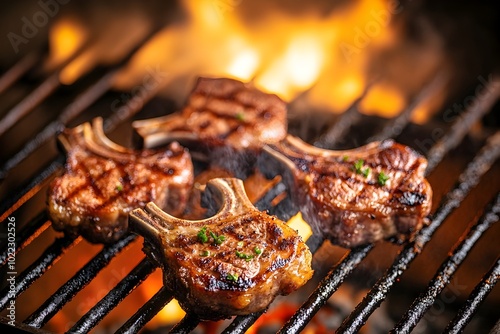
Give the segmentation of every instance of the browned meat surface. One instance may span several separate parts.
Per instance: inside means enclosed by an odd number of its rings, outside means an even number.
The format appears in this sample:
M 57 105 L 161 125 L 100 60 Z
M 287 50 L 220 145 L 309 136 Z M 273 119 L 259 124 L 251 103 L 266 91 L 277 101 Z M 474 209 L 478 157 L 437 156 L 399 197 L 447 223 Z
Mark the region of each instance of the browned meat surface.
M 267 94 L 239 81 L 225 78 L 216 79 L 212 78 L 199 78 L 184 108 L 181 112 L 159 118 L 133 122 L 133 126 L 142 139 L 144 147 L 155 147 L 174 140 L 178 141 L 190 148 L 192 152 L 202 153 L 204 157 L 216 162 L 234 171 L 239 171 L 244 163 L 251 164 L 251 157 L 267 143 L 275 143 L 283 139 L 287 132 L 287 115 L 286 104 L 277 95 Z
M 251 203 L 245 193 L 242 181 L 234 178 L 222 179 L 218 178 L 208 182 L 204 197 L 204 201 L 212 212 L 218 209 L 216 214 L 206 219 L 193 221 L 176 218 L 161 211 L 153 204 L 148 204 L 145 209 L 134 210 L 130 215 L 131 229 L 146 239 L 145 251 L 164 268 L 164 283 L 187 312 L 195 314 L 202 319 L 219 319 L 237 315 L 247 314 L 265 309 L 277 295 L 286 295 L 299 288 L 311 278 L 313 272 L 311 268 L 311 253 L 298 234 L 284 223 L 275 217 L 259 211 Z
M 80 234 L 90 241 L 98 243 L 116 241 L 128 231 L 128 213 L 132 210 L 152 201 L 174 215 L 181 214 L 187 200 L 193 180 L 193 167 L 189 154 L 177 143 L 172 143 L 166 150 L 157 152 L 149 150 L 136 151 L 125 148 L 110 141 L 103 132 L 101 119 L 95 119 L 93 124 L 85 123 L 73 129 L 69 129 L 59 136 L 59 141 L 67 152 L 67 161 L 64 174 L 54 179 L 49 188 L 48 201 L 48 210 L 53 222 L 54 229 L 73 234 Z
M 264 149 L 266 153 L 262 158 L 262 167 L 269 170 L 281 170 L 284 174 L 284 180 L 290 186 L 292 196 L 302 212 L 305 220 L 311 224 L 316 233 L 322 233 L 334 243 L 344 247 L 353 247 L 396 235 L 402 238 L 410 237 L 423 226 L 424 220 L 431 210 L 432 190 L 424 176 L 427 160 L 408 147 L 391 141 L 377 142 L 352 150 L 342 151 L 323 150 L 309 145 L 294 137 L 290 136 L 280 143 Z M 273 166 L 272 161 L 278 162 L 278 166 Z

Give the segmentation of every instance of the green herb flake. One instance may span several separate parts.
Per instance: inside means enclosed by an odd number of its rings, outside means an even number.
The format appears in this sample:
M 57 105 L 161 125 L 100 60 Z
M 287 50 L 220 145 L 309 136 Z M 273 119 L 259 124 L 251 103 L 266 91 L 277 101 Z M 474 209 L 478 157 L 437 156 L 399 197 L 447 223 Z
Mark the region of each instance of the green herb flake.
M 201 228 L 197 235 L 197 236 L 201 243 L 205 243 L 208 242 L 208 237 L 206 233 L 207 231 L 207 227 L 205 226 Z
M 362 169 L 364 162 L 364 160 L 360 159 L 355 162 L 354 163 L 353 167 L 356 174 L 362 174 Z
M 347 162 L 349 158 L 347 155 L 345 155 L 342 157 L 342 161 L 344 162 Z
M 248 262 L 252 259 L 254 258 L 254 256 L 249 254 L 245 254 L 241 252 L 237 251 L 236 252 L 236 256 L 245 260 Z
M 123 185 L 121 183 L 117 183 L 115 189 L 117 189 L 115 190 L 119 192 L 123 191 Z
M 262 251 L 260 248 L 256 247 L 254 249 L 255 254 L 259 255 L 263 252 Z
M 363 168 L 364 164 L 364 160 L 362 159 L 360 159 L 353 163 L 353 170 L 354 170 L 356 174 L 360 174 L 364 176 L 366 178 L 370 174 L 371 170 L 369 167 Z
M 243 112 L 239 112 L 235 114 L 235 118 L 239 121 L 244 121 L 244 119 L 245 117 Z
M 223 235 L 218 236 L 214 233 L 211 231 L 209 231 L 211 237 L 213 238 L 216 245 L 221 245 L 225 240 L 225 236 Z
M 386 181 L 388 181 L 390 177 L 382 171 L 382 172 L 379 173 L 378 178 L 378 183 L 380 186 L 384 186 L 386 183 Z
M 203 257 L 207 257 L 211 255 L 211 252 L 208 250 L 204 250 L 200 252 L 200 255 Z
M 239 276 L 236 272 L 235 274 L 228 273 L 226 277 L 227 280 L 230 281 L 236 282 L 238 280 Z
M 362 173 L 365 178 L 367 178 L 370 173 L 371 169 L 367 167 L 366 168 L 362 170 Z

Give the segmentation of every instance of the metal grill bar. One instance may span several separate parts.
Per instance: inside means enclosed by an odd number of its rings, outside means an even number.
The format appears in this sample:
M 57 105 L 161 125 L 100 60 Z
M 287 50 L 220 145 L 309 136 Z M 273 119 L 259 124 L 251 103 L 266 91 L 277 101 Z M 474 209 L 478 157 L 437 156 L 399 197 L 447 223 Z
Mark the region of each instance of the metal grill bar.
M 0 260 L 1 266 L 5 265 L 8 260 L 9 256 L 15 256 L 18 252 L 29 244 L 51 225 L 48 219 L 46 211 L 44 210 L 27 224 L 23 229 L 16 233 L 15 242 L 16 248 L 14 253 L 10 253 L 6 245 L 7 241 L 2 244 L 1 248 L 6 250 L 0 254 Z
M 50 246 L 46 250 L 39 258 L 16 278 L 15 292 L 14 297 L 16 298 L 24 291 L 35 281 L 40 277 L 56 262 L 57 262 L 64 252 L 71 246 L 79 242 L 81 238 L 62 237 L 58 239 Z M 7 305 L 12 296 L 12 294 L 7 286 L 0 294 L 0 310 L 3 310 Z
M 15 191 L 13 195 L 4 200 L 0 207 L 0 211 L 2 214 L 0 217 L 0 221 L 4 221 L 23 204 L 36 194 L 63 165 L 65 159 L 62 155 L 58 155 L 55 160 L 39 171 L 26 185 Z
M 117 71 L 114 71 L 103 76 L 93 85 L 87 90 L 77 97 L 74 102 L 68 105 L 62 112 L 58 119 L 49 124 L 33 138 L 26 143 L 21 150 L 20 150 L 8 160 L 5 163 L 0 171 L 0 175 L 4 176 L 13 168 L 21 162 L 50 139 L 54 137 L 56 133 L 64 128 L 65 124 L 78 115 L 88 107 L 106 92 L 110 89 L 112 80 Z
M 445 197 L 430 224 L 422 229 L 415 238 L 415 240 L 405 246 L 396 259 L 391 267 L 387 270 L 385 274 L 373 287 L 368 294 L 343 323 L 339 328 L 338 333 L 356 333 L 364 324 L 370 315 L 380 304 L 385 298 L 390 289 L 429 240 L 435 231 L 454 209 L 458 207 L 470 190 L 478 184 L 480 179 L 497 159 L 500 154 L 500 131 L 491 136 L 486 144 L 479 153 L 460 176 L 458 182 L 451 192 Z
M 249 315 L 245 316 L 237 316 L 231 323 L 222 333 L 223 334 L 230 334 L 245 333 L 255 322 L 260 316 L 266 312 L 266 310 L 261 311 L 253 313 Z
M 366 144 L 374 141 L 380 141 L 400 135 L 411 119 L 411 117 L 416 108 L 424 101 L 428 99 L 443 86 L 445 77 L 444 72 L 438 72 L 431 82 L 426 85 L 401 113 L 387 122 L 381 131 L 377 134 L 367 139 Z
M 98 323 L 142 282 L 157 268 L 147 259 L 144 259 L 123 279 L 117 285 L 73 326 L 69 331 L 72 333 L 85 333 L 91 330 Z
M 0 95 L 6 90 L 23 75 L 31 68 L 35 65 L 39 58 L 38 54 L 33 52 L 26 55 L 21 60 L 11 67 L 4 74 L 0 79 Z
M 469 131 L 474 123 L 481 119 L 493 106 L 498 99 L 500 94 L 500 80 L 496 79 L 485 88 L 486 92 L 482 97 L 476 99 L 477 102 L 472 105 L 470 109 L 460 116 L 453 124 L 451 129 L 447 135 L 439 140 L 430 150 L 427 154 L 428 163 L 427 174 L 435 168 L 443 158 L 445 154 L 454 148 L 460 143 L 462 139 Z
M 3 117 L 0 121 L 0 135 L 2 135 L 17 122 L 27 114 L 38 105 L 51 94 L 53 93 L 60 84 L 59 77 L 59 72 L 55 72 L 50 76 L 39 86 L 28 95 L 22 101 L 9 111 L 7 115 Z
M 406 313 L 399 322 L 393 329 L 393 333 L 409 333 L 417 324 L 419 320 L 423 317 L 425 313 L 433 304 L 436 298 L 450 281 L 451 278 L 477 241 L 486 230 L 498 221 L 500 210 L 500 195 L 497 195 L 496 200 L 490 204 L 488 211 L 480 218 L 479 222 L 472 227 L 467 234 L 462 237 L 462 243 L 452 251 L 452 255 L 448 257 L 430 283 L 426 291 L 421 294 L 412 304 Z
M 192 314 L 188 314 L 168 333 L 173 334 L 187 334 L 194 330 L 199 323 L 199 319 L 195 316 Z
M 51 138 L 59 131 L 63 129 L 66 124 L 77 116 L 108 91 L 112 88 L 113 81 L 119 73 L 121 68 L 136 54 L 138 50 L 152 38 L 159 30 L 159 28 L 154 29 L 144 38 L 122 59 L 115 65 L 111 66 L 109 71 L 105 74 L 96 82 L 81 94 L 61 112 L 57 119 L 49 124 L 32 139 L 25 144 L 24 147 L 6 162 L 0 171 L 0 176 L 4 176 L 7 172 L 29 156 L 32 153 Z
M 498 258 L 496 262 L 475 288 L 463 306 L 452 321 L 448 325 L 443 333 L 461 333 L 470 321 L 481 304 L 494 287 L 500 278 L 500 258 Z M 491 333 L 497 333 L 495 329 L 498 329 L 497 325 L 494 330 Z
M 337 290 L 344 280 L 358 264 L 362 261 L 372 248 L 372 244 L 361 248 L 353 250 L 330 271 L 320 284 L 317 289 L 304 305 L 297 312 L 281 330 L 281 333 L 299 331 L 304 328 L 307 323 L 332 294 Z M 151 268 L 151 272 L 147 273 L 148 269 L 145 263 L 141 268 L 142 262 L 149 262 L 144 259 L 129 275 L 90 311 L 86 314 L 72 330 L 75 328 L 86 331 L 92 328 L 124 298 L 154 270 L 154 266 L 150 264 Z M 486 113 L 496 100 L 497 96 L 491 96 L 491 103 L 484 103 L 482 107 L 478 107 L 468 112 L 463 118 L 470 124 L 466 127 L 455 124 L 452 127 L 451 133 L 445 137 L 437 144 L 443 144 L 443 150 L 439 150 L 433 147 L 429 153 L 437 162 L 428 168 L 427 174 L 432 170 L 448 151 L 454 148 L 461 140 L 465 135 L 473 122 Z M 165 304 L 171 297 L 162 288 L 155 296 L 138 310 L 138 312 L 123 325 L 120 331 L 125 332 L 135 332 L 151 319 Z M 147 96 L 137 96 L 130 100 L 127 105 L 114 113 L 105 123 L 105 129 L 109 130 L 115 127 L 119 123 L 133 115 L 141 108 L 143 103 L 155 95 L 159 88 L 153 91 L 147 91 Z M 7 206 L 2 205 L 5 209 L 2 221 L 41 188 L 43 183 L 51 177 L 61 166 L 61 161 L 55 161 L 44 170 L 50 169 L 54 164 L 58 165 L 44 178 L 34 178 L 41 181 L 34 183 L 34 187 L 29 187 L 17 200 L 13 201 Z M 247 330 L 265 311 L 246 316 L 236 317 L 234 321 L 224 331 L 224 333 L 241 333 Z M 49 309 L 54 310 L 54 314 L 60 309 L 59 305 L 54 295 L 51 298 L 55 304 L 47 303 L 34 313 L 27 321 L 29 322 L 33 321 L 42 325 L 51 318 L 53 314 L 43 320 L 32 320 L 32 318 L 47 317 L 40 313 L 50 312 Z M 197 326 L 199 321 L 196 317 L 188 315 L 171 331 L 174 333 L 185 333 L 189 332 Z M 448 213 L 442 214 L 441 211 L 447 211 L 442 207 L 449 206 L 454 206 L 450 203 L 457 199 L 450 196 L 446 198 L 449 202 L 448 204 L 443 203 L 438 211 L 437 217 L 443 221 L 455 207 L 451 208 Z M 467 183 L 461 179 L 454 189 L 460 191 L 463 195 L 456 204 L 457 207 L 467 194 L 472 186 L 466 184 L 462 190 L 462 183 Z M 408 255 L 406 264 L 409 264 L 416 255 L 429 239 L 433 232 L 433 229 L 420 239 L 425 241 L 419 244 L 415 255 Z M 281 201 L 278 206 L 269 208 L 272 212 L 289 212 L 288 201 Z M 41 276 L 57 259 L 57 255 L 55 259 L 47 265 L 45 269 L 41 268 Z M 278 185 L 263 197 L 269 200 L 269 193 L 282 189 Z M 25 283 L 26 286 L 16 292 L 16 296 L 26 289 L 33 281 Z M 269 202 L 265 203 L 261 199 L 259 208 L 269 206 Z M 462 175 L 472 168 L 471 165 L 479 158 L 479 154 Z M 29 237 L 26 231 L 27 239 L 27 244 L 37 236 Z M 93 260 L 86 265 L 80 272 L 84 271 L 87 266 L 93 266 Z M 386 294 L 394 282 L 394 279 L 387 287 Z M 63 288 L 70 284 L 69 281 L 57 292 L 62 292 Z M 356 121 L 356 120 L 345 128 L 346 132 Z M 401 120 L 394 119 L 393 122 L 402 122 L 403 118 L 400 114 Z M 387 271 L 390 272 L 397 264 L 396 260 L 392 267 Z M 75 290 L 75 294 L 67 294 L 74 296 L 81 288 Z M 408 114 L 405 120 L 406 123 L 409 119 Z M 140 274 L 135 276 L 134 270 Z M 434 229 L 435 230 L 441 223 L 438 223 Z M 294 321 L 299 322 L 297 327 Z M 498 147 L 499 142 L 497 139 L 496 143 Z M 78 276 L 77 273 L 71 280 Z M 144 315 L 141 310 L 146 310 Z M 431 225 L 435 224 L 436 218 Z M 406 252 L 407 246 L 402 253 Z M 400 254 L 399 258 L 405 257 Z M 97 274 L 100 268 L 94 273 Z M 58 159 L 63 158 L 59 155 Z M 482 174 L 487 171 L 481 171 Z M 371 314 L 373 310 L 366 315 Z M 481 177 L 479 174 L 478 181 Z M 498 272 L 496 278 L 498 280 Z M 45 263 L 44 259 L 41 262 Z
M 363 100 L 367 93 L 370 87 L 366 87 L 361 96 L 356 99 L 346 111 L 341 114 L 340 119 L 336 122 L 327 130 L 325 134 L 320 137 L 314 144 L 316 146 L 322 148 L 326 148 L 331 149 L 338 143 L 339 139 L 344 137 L 353 124 L 358 123 L 361 118 L 358 108 L 359 103 Z
M 39 308 L 24 321 L 27 325 L 39 328 L 47 322 L 67 303 L 97 275 L 112 259 L 137 237 L 134 235 L 129 235 L 119 241 L 111 245 L 107 246 L 91 260 L 77 273 L 46 300 L 44 304 Z
M 61 154 L 59 154 L 52 163 L 49 164 L 44 168 L 33 178 L 29 181 L 27 185 L 16 191 L 13 196 L 6 200 L 0 207 L 0 212 L 3 212 L 0 221 L 4 220 L 41 189 L 46 182 L 61 168 L 66 158 Z M 130 99 L 127 104 L 117 110 L 105 121 L 104 126 L 105 132 L 110 132 L 123 121 L 129 118 L 139 111 L 145 103 L 155 96 L 158 91 L 162 88 L 162 83 L 153 89 L 147 91 L 146 94 L 141 95 L 137 95 Z
M 172 300 L 172 294 L 163 286 L 158 292 L 135 313 L 115 334 L 129 334 L 136 333 L 146 324 L 159 312 L 161 311 L 166 304 Z
M 339 280 L 337 286 L 333 285 L 329 289 L 328 286 L 331 282 L 325 278 L 319 285 L 317 289 L 310 298 L 297 312 L 293 317 L 294 321 L 298 321 L 301 323 L 296 326 L 291 324 L 292 320 L 289 321 L 282 330 L 286 328 L 291 332 L 294 330 L 300 331 L 312 318 L 316 314 L 319 309 L 316 304 L 324 305 L 329 297 L 336 291 L 338 287 L 356 266 L 360 262 L 365 258 L 371 249 L 367 249 L 366 252 L 363 248 L 359 250 L 352 250 L 349 255 L 342 260 L 337 266 L 347 268 L 350 270 L 338 270 L 332 269 L 327 276 L 335 280 Z M 436 163 L 426 169 L 426 175 L 430 174 L 447 152 L 457 145 L 465 137 L 466 132 L 454 133 L 459 131 L 460 127 L 453 127 L 450 131 L 446 138 L 449 145 L 447 145 L 441 155 L 434 157 Z M 276 207 L 271 209 L 279 216 L 283 213 L 287 215 L 291 208 L 287 207 L 283 210 Z M 245 321 L 249 323 L 248 328 L 258 317 L 251 321 L 252 315 Z M 239 330 L 242 326 L 235 324 L 235 330 Z M 289 201 L 282 201 L 278 206 L 282 204 L 286 205 Z M 475 109 L 467 112 L 472 113 L 478 109 Z M 357 261 L 350 261 L 349 258 L 351 257 Z M 449 212 L 445 217 L 442 217 L 443 220 L 448 216 Z M 309 311 L 308 307 L 314 308 Z M 485 104 L 484 108 L 488 107 Z M 349 263 L 344 263 L 345 260 Z M 300 313 L 300 320 L 298 315 Z M 290 214 L 288 218 L 292 216 Z M 234 333 L 240 333 L 237 331 Z
M 333 268 L 329 272 L 319 285 L 318 287 L 308 299 L 280 330 L 279 333 L 297 333 L 301 332 L 312 318 L 327 301 L 330 296 L 335 292 L 345 279 L 367 255 L 369 251 L 373 248 L 373 244 L 369 244 L 352 250 Z

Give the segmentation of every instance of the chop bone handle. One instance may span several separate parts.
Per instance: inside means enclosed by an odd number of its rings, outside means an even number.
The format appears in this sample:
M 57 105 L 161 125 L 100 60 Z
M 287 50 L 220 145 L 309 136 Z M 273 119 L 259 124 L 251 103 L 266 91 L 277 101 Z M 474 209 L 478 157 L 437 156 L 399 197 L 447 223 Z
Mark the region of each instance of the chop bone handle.
M 144 237 L 147 241 L 152 243 L 160 249 L 163 247 L 161 241 L 165 234 L 177 228 L 188 227 L 198 227 L 209 226 L 223 220 L 229 220 L 233 217 L 235 217 L 255 211 L 259 212 L 253 205 L 248 198 L 244 188 L 243 182 L 239 179 L 233 178 L 217 178 L 209 181 L 205 190 L 203 198 L 204 203 L 208 206 L 210 212 L 217 208 L 220 208 L 213 216 L 200 220 L 188 220 L 175 217 L 165 212 L 152 202 L 148 203 L 144 209 L 140 208 L 133 210 L 129 215 L 130 228 L 136 233 Z

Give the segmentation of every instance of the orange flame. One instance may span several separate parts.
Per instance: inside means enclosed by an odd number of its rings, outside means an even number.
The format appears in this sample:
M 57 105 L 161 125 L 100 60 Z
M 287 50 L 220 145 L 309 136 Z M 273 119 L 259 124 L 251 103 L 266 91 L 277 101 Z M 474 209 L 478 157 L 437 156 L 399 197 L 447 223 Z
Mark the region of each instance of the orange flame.
M 225 0 L 183 0 L 182 4 L 188 15 L 186 22 L 168 27 L 141 49 L 116 81 L 116 88 L 129 89 L 144 76 L 144 69 L 148 66 L 160 66 L 167 73 L 172 84 L 180 78 L 203 76 L 231 77 L 245 81 L 252 81 L 258 88 L 278 95 L 288 101 L 304 95 L 311 107 L 325 108 L 334 112 L 341 112 L 360 96 L 370 80 L 365 72 L 365 66 L 368 61 L 370 48 L 386 44 L 395 38 L 388 25 L 393 11 L 386 0 L 370 0 L 342 6 L 328 15 L 308 12 L 300 16 L 292 16 L 277 12 L 251 23 L 243 20 L 240 14 L 245 11 L 245 3 Z M 404 105 L 402 97 L 388 99 L 383 106 L 375 105 L 368 108 L 367 112 L 389 115 L 386 109 L 394 110 Z M 179 99 L 178 88 L 173 88 L 174 93 L 165 92 Z M 182 98 L 190 91 L 187 87 Z M 378 103 L 379 99 L 370 99 Z M 389 103 L 395 103 L 389 108 Z
M 49 31 L 49 39 L 50 57 L 47 66 L 51 68 L 57 67 L 66 61 L 78 51 L 85 41 L 87 37 L 87 33 L 80 23 L 73 19 L 66 18 L 56 22 Z

